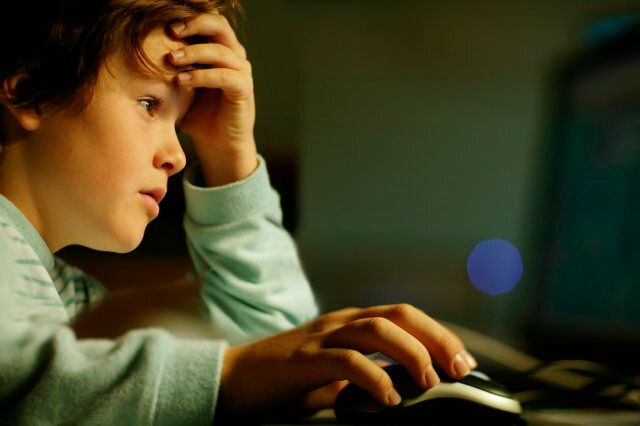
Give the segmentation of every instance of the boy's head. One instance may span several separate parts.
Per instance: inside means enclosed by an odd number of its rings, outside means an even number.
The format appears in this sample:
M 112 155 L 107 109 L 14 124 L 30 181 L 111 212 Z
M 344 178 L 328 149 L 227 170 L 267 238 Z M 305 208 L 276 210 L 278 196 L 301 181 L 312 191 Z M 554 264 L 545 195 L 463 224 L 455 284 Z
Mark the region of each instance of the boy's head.
M 19 2 L 11 7 L 12 15 L 5 15 L 5 23 L 0 31 L 4 46 L 4 52 L 0 60 L 0 102 L 2 106 L 26 108 L 41 112 L 72 104 L 80 108 L 86 105 L 96 81 L 99 69 L 108 57 L 116 53 L 123 53 L 129 62 L 140 69 L 154 70 L 141 48 L 143 41 L 151 31 L 214 9 L 235 23 L 241 10 L 239 0 L 33 0 Z M 0 129 L 0 142 L 6 141 L 8 135 L 4 129 Z
M 20 14 L 14 21 L 31 24 L 35 33 L 29 34 L 13 22 L 3 29 L 8 53 L 2 57 L 2 80 L 1 95 L 6 144 L 0 152 L 0 193 L 12 201 L 26 216 L 54 252 L 68 245 L 77 244 L 104 251 L 125 252 L 133 250 L 140 242 L 148 223 L 159 214 L 158 204 L 167 189 L 167 178 L 184 168 L 185 159 L 176 134 L 176 125 L 188 111 L 194 94 L 193 89 L 176 85 L 174 77 L 177 70 L 165 61 L 168 54 L 190 42 L 173 38 L 166 29 L 169 25 L 205 12 L 231 13 L 232 0 L 192 0 L 187 3 L 175 0 L 71 0 L 42 2 L 38 0 L 31 20 Z

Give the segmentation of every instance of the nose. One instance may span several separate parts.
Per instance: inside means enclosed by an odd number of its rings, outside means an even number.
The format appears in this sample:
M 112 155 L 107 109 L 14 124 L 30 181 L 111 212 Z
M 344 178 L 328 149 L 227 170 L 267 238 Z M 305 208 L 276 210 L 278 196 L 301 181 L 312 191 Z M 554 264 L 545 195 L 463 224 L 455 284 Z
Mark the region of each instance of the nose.
M 154 159 L 154 167 L 166 170 L 170 176 L 180 172 L 186 166 L 186 159 L 185 154 L 174 131 L 173 131 L 170 139 L 157 150 Z

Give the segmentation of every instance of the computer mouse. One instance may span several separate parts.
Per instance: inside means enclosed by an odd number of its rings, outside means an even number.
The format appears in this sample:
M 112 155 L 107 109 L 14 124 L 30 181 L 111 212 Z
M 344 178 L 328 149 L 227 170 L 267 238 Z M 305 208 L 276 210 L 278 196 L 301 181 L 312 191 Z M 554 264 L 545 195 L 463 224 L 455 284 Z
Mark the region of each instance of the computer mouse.
M 403 366 L 398 363 L 384 367 L 390 376 L 396 389 L 403 399 L 397 407 L 387 407 L 377 402 L 367 391 L 352 383 L 346 386 L 338 396 L 334 409 L 337 419 L 343 423 L 360 424 L 461 424 L 522 424 L 519 419 L 523 411 L 518 400 L 502 385 L 492 380 L 484 373 L 474 370 L 464 379 L 457 381 L 449 379 L 444 373 L 439 374 L 441 382 L 433 388 L 426 390 L 418 386 Z

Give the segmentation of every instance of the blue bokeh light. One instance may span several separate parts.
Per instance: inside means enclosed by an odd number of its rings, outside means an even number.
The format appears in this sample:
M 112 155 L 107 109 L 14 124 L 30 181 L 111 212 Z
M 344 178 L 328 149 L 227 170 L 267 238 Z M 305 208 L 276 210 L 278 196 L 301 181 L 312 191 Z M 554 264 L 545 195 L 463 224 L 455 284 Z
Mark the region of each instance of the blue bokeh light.
M 497 238 L 483 241 L 476 245 L 469 256 L 467 262 L 467 271 L 470 281 L 474 287 L 486 294 L 493 296 L 504 294 L 512 291 L 520 280 L 524 271 L 522 258 L 520 252 L 514 245 L 503 239 Z

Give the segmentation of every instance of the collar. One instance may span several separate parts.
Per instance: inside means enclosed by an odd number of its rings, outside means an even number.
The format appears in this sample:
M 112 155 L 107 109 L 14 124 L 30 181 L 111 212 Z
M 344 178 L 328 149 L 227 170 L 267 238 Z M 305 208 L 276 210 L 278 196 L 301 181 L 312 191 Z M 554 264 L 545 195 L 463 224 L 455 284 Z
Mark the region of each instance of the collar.
M 0 195 L 0 213 L 5 213 L 7 217 L 27 241 L 33 249 L 41 262 L 50 274 L 54 266 L 54 259 L 52 254 L 48 247 L 38 232 L 19 209 L 10 201 L 2 195 Z

